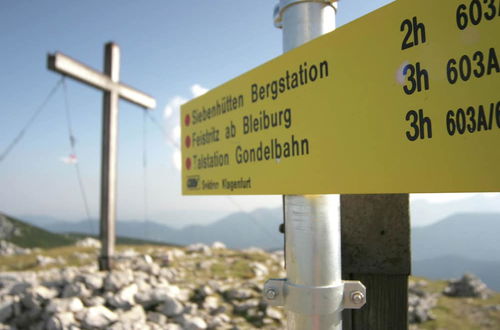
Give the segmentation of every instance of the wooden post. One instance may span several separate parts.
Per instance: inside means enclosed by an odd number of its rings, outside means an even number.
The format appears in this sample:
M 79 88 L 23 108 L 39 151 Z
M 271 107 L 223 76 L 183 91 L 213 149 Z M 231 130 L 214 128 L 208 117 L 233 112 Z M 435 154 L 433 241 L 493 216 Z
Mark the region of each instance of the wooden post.
M 48 69 L 54 71 L 96 88 L 104 92 L 103 99 L 102 157 L 101 168 L 101 201 L 100 216 L 101 220 L 100 233 L 102 246 L 101 255 L 98 260 L 100 270 L 111 270 L 114 252 L 115 240 L 116 196 L 116 177 L 118 137 L 118 102 L 121 98 L 147 109 L 156 108 L 156 100 L 148 95 L 127 85 L 119 82 L 119 69 L 120 57 L 118 45 L 111 42 L 105 45 L 105 52 L 104 73 L 97 71 L 61 53 L 48 54 Z
M 369 330 L 408 329 L 408 277 L 411 271 L 410 231 L 409 210 L 409 194 L 395 194 L 393 195 L 341 195 L 342 268 L 344 280 L 352 279 L 361 281 L 366 287 L 367 293 L 367 303 L 360 310 L 343 310 L 343 330 Z

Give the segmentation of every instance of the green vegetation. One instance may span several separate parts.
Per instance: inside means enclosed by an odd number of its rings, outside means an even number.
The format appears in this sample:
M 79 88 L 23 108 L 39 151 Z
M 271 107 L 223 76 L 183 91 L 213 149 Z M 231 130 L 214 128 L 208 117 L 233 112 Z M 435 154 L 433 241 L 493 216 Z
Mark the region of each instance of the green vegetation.
M 97 258 L 97 248 L 79 247 L 72 245 L 71 246 L 59 247 L 48 249 L 36 249 L 30 254 L 24 255 L 0 256 L 0 271 L 34 271 L 56 267 L 57 268 L 61 267 L 61 264 L 53 264 L 42 267 L 38 266 L 36 257 L 40 255 L 43 256 L 61 260 L 64 264 L 65 267 L 76 266 L 80 266 L 96 262 Z M 82 258 L 82 254 L 86 254 L 89 258 Z
M 28 224 L 12 217 L 6 216 L 6 218 L 16 226 L 20 230 L 20 235 L 15 235 L 7 240 L 21 247 L 28 248 L 51 248 L 71 245 L 75 243 L 75 239 L 67 235 L 56 234 Z
M 495 310 L 494 306 L 500 306 L 500 294 L 497 293 L 488 299 L 470 298 L 462 298 L 450 297 L 443 295 L 439 295 L 438 301 L 436 306 L 432 311 L 436 319 L 422 324 L 418 325 L 418 329 L 425 330 L 459 330 L 482 329 L 499 329 L 500 323 L 500 310 Z M 416 281 L 421 280 L 425 280 L 427 284 L 425 290 L 431 293 L 440 294 L 447 285 L 447 281 L 432 281 L 421 278 L 412 278 Z M 488 310 L 488 306 L 493 308 Z

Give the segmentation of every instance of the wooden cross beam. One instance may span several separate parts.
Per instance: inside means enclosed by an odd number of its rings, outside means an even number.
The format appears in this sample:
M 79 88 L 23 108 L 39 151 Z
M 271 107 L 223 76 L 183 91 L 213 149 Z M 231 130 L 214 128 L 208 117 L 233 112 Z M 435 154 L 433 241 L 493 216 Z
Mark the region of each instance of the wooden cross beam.
M 49 54 L 47 64 L 49 69 L 94 87 L 104 92 L 103 99 L 102 157 L 101 172 L 101 179 L 100 232 L 102 247 L 101 254 L 99 258 L 99 269 L 109 271 L 112 267 L 112 258 L 114 254 L 115 240 L 116 198 L 116 168 L 118 117 L 118 99 L 122 98 L 147 109 L 152 109 L 156 107 L 155 99 L 144 93 L 119 82 L 120 51 L 118 45 L 111 42 L 105 45 L 104 73 L 99 72 L 61 53 Z

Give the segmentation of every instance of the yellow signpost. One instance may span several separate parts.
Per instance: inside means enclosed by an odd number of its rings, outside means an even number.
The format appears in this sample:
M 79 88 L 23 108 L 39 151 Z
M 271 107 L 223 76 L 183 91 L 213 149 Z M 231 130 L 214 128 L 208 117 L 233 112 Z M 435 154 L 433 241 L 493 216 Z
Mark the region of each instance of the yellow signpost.
M 183 168 L 182 173 L 183 194 L 194 195 L 239 194 L 411 193 L 424 192 L 487 192 L 500 190 L 500 0 L 452 0 L 446 1 L 424 0 L 398 0 L 372 13 L 283 55 L 183 105 L 181 111 Z

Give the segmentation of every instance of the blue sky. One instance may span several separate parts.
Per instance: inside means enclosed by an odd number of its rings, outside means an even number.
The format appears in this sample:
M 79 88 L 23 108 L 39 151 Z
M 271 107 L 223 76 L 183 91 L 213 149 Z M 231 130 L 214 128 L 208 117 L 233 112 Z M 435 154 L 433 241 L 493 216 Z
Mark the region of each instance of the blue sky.
M 1 44 L 0 85 L 2 92 L 0 103 L 0 153 L 4 150 L 61 77 L 46 69 L 46 54 L 60 51 L 101 71 L 104 43 L 114 41 L 121 46 L 121 81 L 148 93 L 156 98 L 158 105 L 152 114 L 170 135 L 177 125 L 176 104 L 193 97 L 192 92 L 215 87 L 281 54 L 281 31 L 273 27 L 272 14 L 276 1 L 261 0 L 173 1 L 157 0 L 139 1 L 62 1 L 19 1 L 7 0 L 0 3 Z M 60 88 L 19 144 L 0 165 L 0 211 L 15 215 L 41 215 L 70 220 L 83 219 L 85 215 L 73 166 L 60 160 L 70 154 L 66 123 L 63 92 Z M 221 214 L 260 207 L 275 207 L 280 204 L 281 196 L 211 197 L 181 197 L 180 192 L 180 174 L 172 160 L 175 149 L 152 122 L 147 121 L 148 181 L 148 206 L 150 219 L 171 222 L 167 217 L 173 212 L 193 212 L 193 222 L 212 221 Z M 77 144 L 77 153 L 92 216 L 98 216 L 102 92 L 70 80 L 66 80 L 67 92 Z M 121 100 L 120 105 L 118 199 L 118 219 L 142 219 L 144 215 L 144 187 L 142 159 L 143 145 L 143 110 Z M 337 25 L 343 25 L 390 2 L 386 0 L 348 0 L 339 2 Z M 163 115 L 169 106 L 174 113 L 167 118 Z M 441 196 L 437 200 L 448 200 L 450 196 Z

